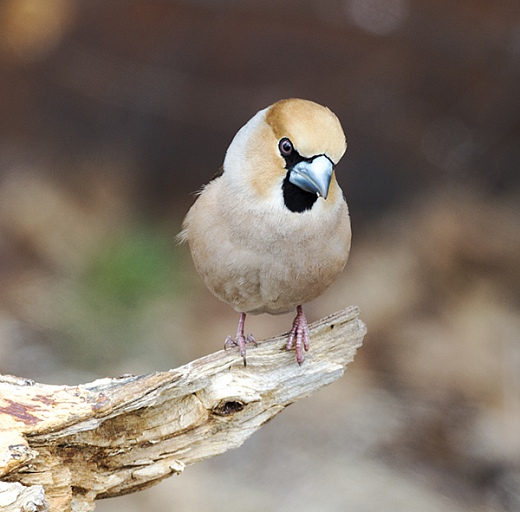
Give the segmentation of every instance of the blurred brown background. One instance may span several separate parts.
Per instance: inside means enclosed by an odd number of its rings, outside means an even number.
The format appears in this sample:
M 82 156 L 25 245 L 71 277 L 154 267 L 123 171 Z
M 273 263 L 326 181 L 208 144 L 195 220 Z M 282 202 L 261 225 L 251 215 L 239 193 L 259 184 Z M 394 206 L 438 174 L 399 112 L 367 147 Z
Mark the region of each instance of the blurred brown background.
M 199 464 L 143 493 L 98 503 L 98 510 L 287 511 L 520 511 L 520 7 L 518 0 L 435 2 L 428 0 L 204 1 L 1 0 L 0 15 L 0 371 L 50 383 L 79 383 L 98 377 L 169 369 L 221 347 L 226 334 L 235 331 L 237 315 L 211 296 L 195 274 L 186 248 L 172 241 L 197 189 L 218 170 L 231 137 L 257 111 L 283 97 L 303 97 L 328 105 L 342 120 L 350 147 L 337 172 L 351 209 L 354 237 L 351 259 L 341 281 L 306 309 L 310 321 L 353 303 L 359 305 L 370 333 L 345 377 L 319 394 L 292 406 L 237 450 Z M 248 327 L 258 339 L 286 331 L 293 316 L 248 318 Z

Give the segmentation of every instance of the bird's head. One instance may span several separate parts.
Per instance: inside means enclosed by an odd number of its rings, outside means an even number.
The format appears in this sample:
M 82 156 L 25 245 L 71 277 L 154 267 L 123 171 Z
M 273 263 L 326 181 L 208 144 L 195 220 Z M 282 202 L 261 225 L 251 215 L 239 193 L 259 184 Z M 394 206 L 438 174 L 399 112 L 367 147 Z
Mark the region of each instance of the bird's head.
M 294 212 L 301 212 L 311 209 L 320 196 L 333 202 L 338 194 L 337 185 L 331 186 L 335 181 L 334 168 L 346 150 L 345 136 L 338 118 L 329 109 L 311 101 L 299 99 L 282 100 L 259 112 L 237 133 L 228 150 L 224 164 L 224 170 L 230 180 L 236 181 L 238 187 L 244 187 L 257 196 L 275 201 L 283 200 L 285 207 Z

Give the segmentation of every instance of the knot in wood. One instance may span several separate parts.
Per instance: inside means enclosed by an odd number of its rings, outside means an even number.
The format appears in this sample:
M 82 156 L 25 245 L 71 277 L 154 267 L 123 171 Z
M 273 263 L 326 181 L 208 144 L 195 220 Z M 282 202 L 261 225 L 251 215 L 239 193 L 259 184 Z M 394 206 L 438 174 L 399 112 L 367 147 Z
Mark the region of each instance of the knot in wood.
M 241 411 L 244 409 L 245 405 L 243 402 L 235 400 L 222 400 L 212 411 L 214 415 L 223 416 L 229 416 Z

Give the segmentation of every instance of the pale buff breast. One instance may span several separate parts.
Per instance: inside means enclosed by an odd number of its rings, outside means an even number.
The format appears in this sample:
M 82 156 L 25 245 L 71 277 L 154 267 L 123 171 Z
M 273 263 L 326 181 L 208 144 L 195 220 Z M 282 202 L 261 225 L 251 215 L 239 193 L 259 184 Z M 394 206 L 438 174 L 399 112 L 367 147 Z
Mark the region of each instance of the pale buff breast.
M 334 205 L 326 204 L 318 214 L 281 212 L 264 215 L 237 199 L 232 206 L 219 200 L 220 179 L 209 184 L 188 213 L 184 227 L 196 268 L 207 286 L 218 298 L 231 305 L 236 311 L 248 313 L 284 313 L 321 295 L 337 278 L 346 264 L 350 246 L 350 222 L 346 203 L 342 199 Z

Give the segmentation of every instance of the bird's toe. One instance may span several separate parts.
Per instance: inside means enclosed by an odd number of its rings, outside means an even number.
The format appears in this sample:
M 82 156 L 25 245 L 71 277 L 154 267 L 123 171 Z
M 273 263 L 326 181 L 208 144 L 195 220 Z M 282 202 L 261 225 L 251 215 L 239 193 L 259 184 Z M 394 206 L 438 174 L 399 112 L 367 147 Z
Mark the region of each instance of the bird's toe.
M 308 351 L 310 344 L 310 339 L 308 325 L 307 321 L 301 306 L 298 306 L 297 310 L 297 314 L 293 322 L 293 325 L 288 337 L 286 348 L 288 351 L 292 348 L 294 343 L 296 354 L 296 360 L 300 366 L 304 361 L 303 350 Z
M 246 352 L 246 348 L 247 344 L 252 344 L 257 347 L 257 343 L 254 337 L 250 333 L 246 336 L 240 334 L 233 338 L 229 335 L 226 338 L 224 345 L 224 349 L 226 350 L 231 347 L 238 347 L 244 363 L 244 366 L 247 366 Z

